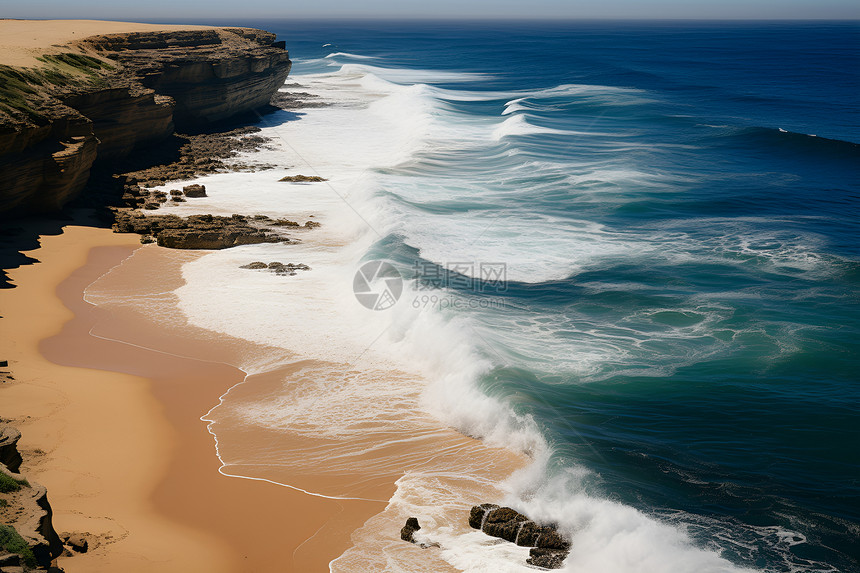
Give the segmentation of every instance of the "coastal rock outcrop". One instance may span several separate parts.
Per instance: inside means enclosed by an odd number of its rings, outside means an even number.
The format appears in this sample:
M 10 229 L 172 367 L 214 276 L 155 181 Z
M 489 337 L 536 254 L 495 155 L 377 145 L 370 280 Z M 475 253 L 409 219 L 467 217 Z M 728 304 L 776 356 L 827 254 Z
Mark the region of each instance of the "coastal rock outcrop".
M 275 35 L 259 30 L 237 28 L 131 33 L 88 37 L 59 49 L 45 48 L 49 53 L 40 58 L 45 65 L 37 69 L 0 66 L 0 214 L 56 211 L 79 194 L 87 182 L 94 162 L 115 160 L 170 137 L 176 128 L 186 131 L 200 130 L 216 122 L 266 106 L 286 78 L 292 65 L 282 43 L 275 42 Z
M 488 535 L 501 538 L 520 546 L 531 547 L 528 564 L 549 569 L 556 569 L 561 567 L 570 550 L 571 543 L 553 525 L 540 525 L 524 515 L 509 507 L 501 507 L 495 504 L 482 504 L 471 508 L 468 520 L 470 526 L 475 529 L 479 529 Z
M 304 271 L 311 269 L 308 265 L 300 263 L 299 264 L 289 263 L 285 264 L 280 262 L 275 262 L 267 263 L 259 261 L 255 261 L 248 264 L 239 266 L 240 268 L 252 270 L 267 270 L 279 275 L 295 276 L 299 270 Z
M 92 132 L 98 140 L 98 159 L 103 160 L 128 156 L 134 149 L 161 141 L 170 136 L 174 130 L 173 115 L 175 104 L 172 98 L 157 94 L 154 90 L 132 85 L 127 87 L 111 88 L 85 92 L 66 98 L 64 103 L 92 121 Z
M 421 529 L 421 527 L 416 517 L 411 517 L 407 519 L 407 520 L 403 528 L 401 529 L 400 536 L 402 540 L 412 543 L 415 543 L 414 536 L 413 538 L 414 532 Z
M 159 246 L 181 249 L 222 249 L 240 245 L 267 243 L 288 243 L 294 241 L 282 232 L 278 231 L 272 219 L 259 215 L 251 217 L 242 215 L 233 215 L 229 217 L 206 215 L 194 215 L 187 217 L 181 217 L 174 215 L 145 215 L 138 211 L 128 210 L 118 212 L 113 228 L 114 232 L 135 233 L 142 235 L 142 242 L 156 242 Z M 294 266 L 291 270 L 278 263 L 271 263 L 283 267 L 284 272 L 292 272 L 300 267 Z
M 78 194 L 88 180 L 91 167 L 97 155 L 97 141 L 88 122 L 83 117 L 71 116 L 40 129 L 23 128 L 20 133 L 0 124 L 0 214 L 14 210 L 32 212 L 56 211 Z
M 16 445 L 21 433 L 7 425 L 3 425 L 0 429 L 0 450 L 2 457 L 0 468 L 0 562 L 13 566 L 37 567 L 47 569 L 53 560 L 63 553 L 63 545 L 52 524 L 52 510 L 47 498 L 47 491 L 43 486 L 30 482 L 23 476 L 16 472 L 22 460 Z M 7 460 L 11 462 L 11 466 L 7 464 Z
M 182 191 L 184 192 L 185 197 L 192 198 L 206 197 L 206 190 L 204 185 L 196 184 L 183 187 Z
M 286 176 L 278 180 L 280 182 L 323 182 L 328 180 L 324 178 L 319 176 L 293 175 L 291 176 Z
M 20 431 L 13 427 L 8 425 L 3 425 L 0 429 L 0 464 L 4 465 L 9 471 L 14 472 L 18 471 L 22 462 L 22 457 L 17 448 L 17 444 L 21 436 Z

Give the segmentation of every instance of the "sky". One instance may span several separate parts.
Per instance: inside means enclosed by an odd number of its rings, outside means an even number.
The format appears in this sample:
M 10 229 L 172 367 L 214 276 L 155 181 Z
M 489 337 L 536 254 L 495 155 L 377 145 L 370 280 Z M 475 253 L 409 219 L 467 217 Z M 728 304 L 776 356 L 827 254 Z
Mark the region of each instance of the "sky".
M 860 0 L 432 0 L 301 0 L 231 0 L 149 0 L 132 2 L 119 0 L 0 0 L 0 18 L 83 18 L 125 20 L 147 20 L 176 18 L 186 20 L 202 16 L 209 18 L 334 18 L 537 19 L 578 19 L 601 18 L 636 19 L 860 19 Z

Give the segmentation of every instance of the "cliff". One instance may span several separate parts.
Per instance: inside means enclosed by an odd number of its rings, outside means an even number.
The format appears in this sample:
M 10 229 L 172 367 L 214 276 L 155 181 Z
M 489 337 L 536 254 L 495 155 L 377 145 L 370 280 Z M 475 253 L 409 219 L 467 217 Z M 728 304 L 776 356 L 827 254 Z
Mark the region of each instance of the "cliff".
M 202 130 L 212 123 L 265 106 L 285 80 L 292 64 L 282 42 L 275 42 L 275 35 L 260 30 L 236 28 L 148 31 L 89 36 L 48 50 L 38 58 L 38 67 L 0 66 L 0 216 L 28 212 L 56 211 L 82 191 L 94 162 L 105 162 L 128 156 L 137 149 L 158 143 L 172 135 L 176 128 L 185 132 Z
M 46 488 L 38 484 L 30 483 L 22 474 L 17 473 L 22 459 L 16 446 L 21 434 L 15 429 L 0 422 L 0 568 L 24 566 L 28 569 L 33 568 L 48 569 L 52 561 L 62 554 L 63 545 L 52 524 L 52 510 L 47 498 Z

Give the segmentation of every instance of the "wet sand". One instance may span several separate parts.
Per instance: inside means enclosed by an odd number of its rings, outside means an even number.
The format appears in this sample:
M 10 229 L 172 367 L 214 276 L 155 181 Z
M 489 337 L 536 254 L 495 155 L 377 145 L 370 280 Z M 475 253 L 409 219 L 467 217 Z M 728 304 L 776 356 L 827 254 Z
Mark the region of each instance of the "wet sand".
M 47 486 L 58 532 L 89 532 L 98 537 L 100 545 L 86 554 L 59 560 L 67 571 L 228 571 L 328 571 L 332 559 L 338 571 L 385 568 L 388 559 L 411 563 L 412 571 L 454 571 L 435 550 L 425 550 L 398 540 L 405 515 L 389 502 L 397 489 L 395 482 L 408 472 L 451 472 L 454 485 L 459 471 L 476 478 L 470 494 L 442 518 L 455 530 L 467 531 L 468 504 L 495 500 L 501 494 L 492 486 L 526 462 L 524 458 L 444 428 L 428 417 L 424 432 L 407 435 L 403 446 L 386 447 L 385 457 L 363 456 L 360 452 L 373 449 L 375 439 L 397 444 L 399 436 L 371 435 L 345 445 L 289 432 L 249 427 L 228 417 L 216 424 L 222 451 L 234 464 L 223 466 L 206 420 L 229 389 L 229 401 L 284 392 L 283 383 L 300 388 L 304 369 L 325 369 L 327 365 L 288 355 L 285 365 L 250 377 L 229 364 L 243 364 L 249 356 L 271 356 L 287 352 L 189 326 L 176 307 L 175 289 L 184 284 L 180 267 L 205 253 L 139 245 L 137 236 L 112 234 L 109 230 L 70 226 L 61 235 L 41 237 L 42 247 L 27 254 L 43 262 L 9 272 L 18 288 L 0 292 L 2 351 L 18 381 L 0 389 L 1 416 L 11 417 L 24 434 L 25 473 Z M 273 457 L 258 457 L 260 443 L 268 447 Z M 346 464 L 334 464 L 332 447 Z M 311 495 L 286 484 L 324 495 Z M 246 463 L 235 463 L 246 452 Z
M 3 415 L 12 419 L 24 434 L 21 444 L 26 460 L 23 471 L 48 488 L 57 531 L 89 532 L 101 538 L 101 546 L 85 554 L 59 560 L 66 571 L 152 571 L 154 567 L 167 571 L 328 571 L 328 563 L 350 546 L 349 533 L 386 505 L 382 502 L 344 501 L 316 497 L 264 482 L 221 476 L 213 439 L 200 419 L 227 389 L 243 379 L 243 373 L 225 364 L 176 356 L 195 354 L 194 344 L 202 344 L 199 354 L 206 355 L 210 342 L 161 338 L 175 356 L 88 335 L 95 321 L 109 319 L 113 330 L 127 329 L 128 339 L 139 339 L 148 325 L 123 323 L 114 317 L 99 316 L 99 310 L 83 300 L 83 289 L 139 247 L 138 238 L 85 227 L 66 227 L 62 235 L 41 238 L 42 248 L 28 253 L 42 262 L 9 272 L 18 288 L 1 292 L 3 354 L 18 380 L 0 390 Z M 171 284 L 170 269 L 149 269 L 150 275 Z M 179 260 L 197 254 L 181 253 Z

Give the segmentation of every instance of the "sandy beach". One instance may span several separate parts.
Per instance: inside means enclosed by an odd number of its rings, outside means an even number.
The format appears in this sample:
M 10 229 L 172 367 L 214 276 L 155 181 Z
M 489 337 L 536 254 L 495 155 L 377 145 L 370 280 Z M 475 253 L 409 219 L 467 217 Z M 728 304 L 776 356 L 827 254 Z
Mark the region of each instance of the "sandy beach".
M 23 233 L 39 237 L 39 248 L 20 252 L 35 261 L 7 273 L 14 288 L 0 291 L 0 359 L 6 360 L 15 379 L 0 386 L 0 415 L 22 431 L 23 474 L 47 487 L 58 534 L 81 534 L 90 541 L 87 553 L 60 557 L 57 564 L 67 571 L 324 571 L 384 570 L 392 563 L 409 563 L 409 571 L 456 571 L 441 557 L 438 543 L 430 542 L 431 552 L 401 540 L 399 530 L 410 513 L 398 499 L 400 480 L 420 481 L 425 474 L 448 502 L 434 504 L 429 526 L 452 537 L 470 531 L 465 519 L 472 504 L 501 499 L 497 484 L 527 461 L 504 448 L 493 448 L 441 424 L 419 406 L 426 379 L 370 361 L 363 365 L 310 357 L 283 347 L 272 347 L 189 325 L 174 291 L 186 284 L 182 266 L 204 257 L 207 251 L 170 249 L 141 243 L 137 234 L 115 234 L 79 217 L 56 233 L 41 234 L 37 223 Z M 0 20 L 0 47 L 6 63 L 26 67 L 47 49 L 93 34 L 206 27 L 142 25 L 117 22 Z M 391 407 L 365 398 L 362 405 L 347 391 L 338 411 L 327 410 L 323 423 L 269 428 L 234 408 L 236 404 L 285 400 L 300 405 L 304 389 L 322 387 L 326 396 L 362 383 L 366 381 L 401 388 Z M 248 365 L 248 357 L 261 358 L 271 366 L 247 375 L 236 365 Z M 349 416 L 360 408 L 387 423 L 364 425 Z M 308 301 L 300 297 L 291 301 L 293 313 Z M 351 425 L 362 429 L 346 437 L 341 430 Z M 293 332 L 300 338 L 303 328 L 318 328 L 310 321 Z
M 86 554 L 60 560 L 67 571 L 150 571 L 154 565 L 169 571 L 207 570 L 214 571 L 265 570 L 321 571 L 350 544 L 348 532 L 382 509 L 384 503 L 335 501 L 256 481 L 233 479 L 221 476 L 212 438 L 199 418 L 232 385 L 242 380 L 242 373 L 223 364 L 183 358 L 87 335 L 95 320 L 94 307 L 83 301 L 82 290 L 139 246 L 136 236 L 111 234 L 110 230 L 71 226 L 58 236 L 42 237 L 42 248 L 28 254 L 41 262 L 9 273 L 17 288 L 0 292 L 4 314 L 1 322 L 3 350 L 18 381 L 2 389 L 3 412 L 22 430 L 26 473 L 48 487 L 58 532 L 88 532 L 99 538 L 100 546 Z M 170 342 L 175 351 L 193 352 L 193 341 Z M 315 542 L 306 542 L 327 524 L 333 535 L 318 535 Z M 159 271 L 169 281 L 169 268 Z M 130 331 L 146 325 L 128 324 Z
M 37 350 L 40 340 L 58 333 L 73 314 L 56 295 L 57 286 L 82 267 L 102 273 L 136 248 L 134 237 L 114 235 L 108 230 L 68 226 L 62 235 L 41 237 L 42 248 L 31 254 L 41 262 L 10 272 L 18 288 L 2 291 L 3 318 L 0 322 L 4 355 L 9 361 L 17 382 L 2 388 L 3 415 L 11 418 L 24 434 L 21 444 L 28 474 L 48 487 L 55 513 L 54 521 L 57 531 L 89 532 L 103 540 L 103 547 L 68 563 L 68 570 L 145 570 L 157 562 L 173 562 L 179 567 L 192 567 L 199 557 L 210 556 L 205 563 L 217 570 L 225 555 L 215 539 L 174 523 L 155 513 L 148 496 L 166 469 L 167 461 L 162 453 L 172 448 L 172 433 L 150 391 L 147 379 L 90 369 L 69 368 L 52 363 Z M 90 250 L 101 246 L 101 256 L 89 262 Z M 181 544 L 170 540 L 186 539 Z
M 384 551 L 419 552 L 423 550 L 398 540 L 400 515 L 385 515 L 360 530 L 371 517 L 382 513 L 403 470 L 373 468 L 344 475 L 319 470 L 319 475 L 291 475 L 288 467 L 263 478 L 280 483 L 293 478 L 305 487 L 334 490 L 357 487 L 364 500 L 329 499 L 258 479 L 241 479 L 220 475 L 214 440 L 200 417 L 218 402 L 218 397 L 243 379 L 243 373 L 226 363 L 247 352 L 265 352 L 265 348 L 250 349 L 249 343 L 188 327 L 166 328 L 134 312 L 106 311 L 84 301 L 83 290 L 97 279 L 119 299 L 128 296 L 166 296 L 181 283 L 180 265 L 202 255 L 198 252 L 166 250 L 152 245 L 141 247 L 136 236 L 114 234 L 105 229 L 67 225 L 61 235 L 41 237 L 41 248 L 26 254 L 41 261 L 9 273 L 17 288 L 1 291 L 3 353 L 18 380 L 0 390 L 4 413 L 23 431 L 24 473 L 48 487 L 57 532 L 89 532 L 97 547 L 85 554 L 59 560 L 67 571 L 151 571 L 154 566 L 167 571 L 328 571 L 330 563 L 357 542 L 378 544 Z M 428 438 L 439 448 L 404 448 L 402 454 L 411 466 L 444 466 L 437 453 L 448 450 L 450 460 L 481 453 L 481 443 L 451 431 Z M 286 437 L 292 455 L 301 458 L 302 448 L 315 447 L 312 441 Z M 431 571 L 449 570 L 448 566 L 427 552 L 419 557 Z M 500 478 L 512 468 L 504 463 L 486 468 L 488 473 Z M 242 437 L 249 445 L 268 436 L 253 434 Z M 281 370 L 266 376 L 281 379 L 290 373 Z M 498 452 L 511 465 L 516 457 Z

